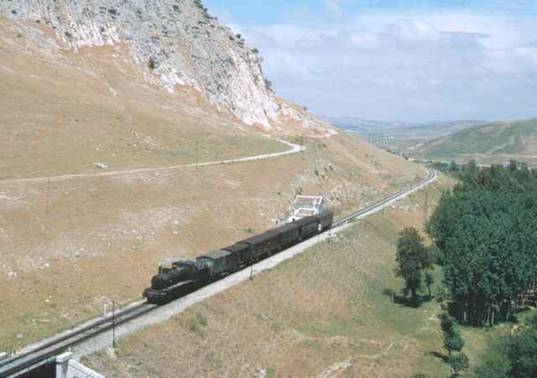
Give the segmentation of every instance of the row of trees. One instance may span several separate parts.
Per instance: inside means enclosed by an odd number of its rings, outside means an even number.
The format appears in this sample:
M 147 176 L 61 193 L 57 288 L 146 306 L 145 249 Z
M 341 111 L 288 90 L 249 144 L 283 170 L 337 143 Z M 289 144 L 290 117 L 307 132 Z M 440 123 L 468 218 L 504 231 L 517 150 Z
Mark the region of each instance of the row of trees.
M 423 243 L 423 239 L 417 230 L 411 227 L 405 229 L 400 233 L 397 246 L 396 263 L 397 261 L 396 275 L 404 279 L 405 285 L 403 289 L 403 293 L 406 298 L 409 294 L 412 305 L 419 305 L 418 292 L 425 283 L 428 288 L 429 294 L 429 298 L 431 298 L 431 292 L 430 287 L 433 282 L 433 276 L 431 270 L 433 263 L 433 256 Z M 443 358 L 450 366 L 453 372 L 453 376 L 459 376 L 459 374 L 469 368 L 469 361 L 467 355 L 461 351 L 464 345 L 464 341 L 451 316 L 448 313 L 444 312 L 439 315 L 441 328 L 443 333 L 444 347 L 449 355 Z
M 500 316 L 504 321 L 509 319 L 515 306 L 524 301 L 526 294 L 535 289 L 537 278 L 537 171 L 531 171 L 524 165 L 519 167 L 514 161 L 508 167 L 496 166 L 480 169 L 471 163 L 458 171 L 462 182 L 451 191 L 443 195 L 436 210 L 427 225 L 427 229 L 440 251 L 444 269 L 445 283 L 454 306 L 454 312 L 459 321 L 468 322 L 477 326 L 484 324 L 494 324 Z
M 429 285 L 428 278 L 433 261 L 443 265 L 444 281 L 450 313 L 455 315 L 459 321 L 478 326 L 495 323 L 499 319 L 508 321 L 516 307 L 525 304 L 526 299 L 537 300 L 537 170 L 529 170 L 527 166 L 513 161 L 506 167 L 498 166 L 479 168 L 473 163 L 463 166 L 452 164 L 444 167 L 447 172 L 458 177 L 462 181 L 452 191 L 443 194 L 438 207 L 425 227 L 436 245 L 426 248 L 417 230 L 410 228 L 402 231 L 398 240 L 396 275 L 403 278 L 405 283 L 403 293 L 410 296 L 413 303 L 417 303 L 417 293 L 424 282 Z M 537 315 L 530 319 L 529 325 L 517 325 L 516 331 L 495 341 L 474 372 L 478 375 L 495 378 L 518 377 L 537 377 Z M 440 325 L 443 333 L 444 347 L 448 354 L 442 357 L 450 366 L 455 377 L 469 368 L 469 360 L 463 351 L 464 341 L 451 316 L 443 311 L 440 315 Z
M 444 343 L 444 347 L 448 352 L 447 362 L 453 370 L 454 376 L 458 376 L 460 372 L 469 369 L 469 360 L 465 353 L 461 352 L 465 343 L 460 333 L 455 326 L 452 318 L 446 313 L 444 312 L 439 315 L 441 330 L 442 328 Z

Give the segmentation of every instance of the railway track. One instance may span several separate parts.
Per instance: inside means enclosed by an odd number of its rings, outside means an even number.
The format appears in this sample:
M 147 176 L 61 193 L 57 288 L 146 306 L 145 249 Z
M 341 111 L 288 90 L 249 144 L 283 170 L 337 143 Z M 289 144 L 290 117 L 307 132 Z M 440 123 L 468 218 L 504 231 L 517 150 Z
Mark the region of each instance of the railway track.
M 151 311 L 158 306 L 140 302 L 120 310 L 115 313 L 89 322 L 77 329 L 65 332 L 38 345 L 30 351 L 18 355 L 7 359 L 0 362 L 0 377 L 9 377 L 19 375 L 31 370 L 35 367 L 41 365 L 49 360 L 54 360 L 56 356 L 70 347 L 89 339 L 116 326 L 127 322 Z
M 109 330 L 116 326 L 129 322 L 158 308 L 158 306 L 142 302 L 138 302 L 116 312 L 115 316 L 109 315 L 89 322 L 73 330 L 65 332 L 36 345 L 32 349 L 0 362 L 0 377 L 15 377 L 33 369 L 37 366 L 54 361 L 55 357 L 71 347 L 81 343 Z M 422 180 L 409 188 L 400 191 L 357 211 L 351 213 L 334 222 L 333 228 L 340 227 L 366 215 L 384 208 L 387 204 L 394 202 L 402 197 L 427 185 L 435 180 L 437 176 L 436 171 L 429 169 L 426 177 Z
M 426 177 L 422 180 L 409 188 L 402 190 L 372 204 L 366 207 L 345 216 L 335 222 L 334 223 L 333 227 L 337 227 L 353 221 L 363 215 L 375 210 L 392 201 L 396 200 L 403 195 L 409 193 L 418 189 L 426 184 L 431 183 L 437 176 L 437 172 L 431 169 L 428 169 L 428 173 Z

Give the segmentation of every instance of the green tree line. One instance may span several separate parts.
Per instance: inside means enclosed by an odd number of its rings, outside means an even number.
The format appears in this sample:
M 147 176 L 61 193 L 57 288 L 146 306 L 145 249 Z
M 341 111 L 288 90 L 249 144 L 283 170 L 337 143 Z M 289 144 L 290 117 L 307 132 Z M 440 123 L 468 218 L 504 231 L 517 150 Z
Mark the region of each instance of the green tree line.
M 537 278 L 537 171 L 528 169 L 526 165 L 512 161 L 508 166 L 492 166 L 488 168 L 478 168 L 474 162 L 456 170 L 461 182 L 454 189 L 443 194 L 438 206 L 427 225 L 427 230 L 440 252 L 440 260 L 443 265 L 445 284 L 450 296 L 453 313 L 457 320 L 479 326 L 486 324 L 493 324 L 499 320 L 509 320 L 515 308 L 523 303 L 529 294 L 535 290 Z

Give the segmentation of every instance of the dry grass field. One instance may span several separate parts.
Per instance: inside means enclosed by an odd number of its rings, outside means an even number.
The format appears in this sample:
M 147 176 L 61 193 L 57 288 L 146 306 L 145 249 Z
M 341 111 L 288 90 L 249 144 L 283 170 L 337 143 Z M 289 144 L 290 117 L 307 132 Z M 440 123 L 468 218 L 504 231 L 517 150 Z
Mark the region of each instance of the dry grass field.
M 194 168 L 164 172 L 108 177 L 96 177 L 56 182 L 47 187 L 46 183 L 32 184 L 24 183 L 0 184 L 2 211 L 0 218 L 0 251 L 2 273 L 0 280 L 3 290 L 0 312 L 3 321 L 0 330 L 0 345 L 14 348 L 17 344 L 16 333 L 22 333 L 25 338 L 18 345 L 48 335 L 101 311 L 103 302 L 106 298 L 124 302 L 138 298 L 160 260 L 175 257 L 193 257 L 213 248 L 221 247 L 248 235 L 271 227 L 275 220 L 284 218 L 296 193 L 326 193 L 328 203 L 341 213 L 363 205 L 409 184 L 423 173 L 420 169 L 367 145 L 339 136 L 323 141 L 311 141 L 305 153 L 271 160 L 224 166 Z M 414 174 L 401 176 L 398 172 L 403 168 Z M 348 158 L 353 148 L 358 152 L 352 161 Z
M 426 303 L 418 310 L 390 302 L 391 298 L 383 294 L 384 289 L 399 290 L 401 282 L 393 277 L 395 243 L 398 231 L 407 226 L 421 226 L 424 218 L 424 206 L 426 202 L 433 208 L 442 190 L 453 184 L 443 176 L 435 185 L 426 191 L 419 192 L 379 214 L 369 217 L 331 240 L 318 245 L 297 258 L 284 263 L 273 270 L 194 306 L 165 324 L 149 328 L 120 342 L 116 355 L 102 352 L 88 358 L 85 363 L 111 377 L 165 377 L 186 376 L 227 377 L 250 376 L 283 377 L 336 377 L 407 377 L 420 372 L 432 376 L 444 377 L 449 373 L 445 364 L 431 354 L 442 349 L 441 334 L 436 316 L 438 305 L 435 301 Z

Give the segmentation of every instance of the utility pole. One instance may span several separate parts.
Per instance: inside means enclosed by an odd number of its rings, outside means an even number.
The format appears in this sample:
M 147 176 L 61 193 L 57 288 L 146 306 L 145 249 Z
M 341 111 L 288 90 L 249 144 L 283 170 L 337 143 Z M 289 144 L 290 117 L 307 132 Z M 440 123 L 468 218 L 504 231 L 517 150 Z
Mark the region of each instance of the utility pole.
M 116 321 L 115 320 L 115 301 L 112 300 L 112 331 L 113 341 L 112 346 L 115 350 L 117 346 L 118 345 L 116 345 L 115 330 Z
M 49 210 L 50 194 L 50 176 L 48 176 L 47 179 L 46 197 L 46 212 L 47 216 L 49 214 Z
M 195 144 L 196 146 L 196 164 L 195 162 L 196 167 L 196 171 L 198 170 L 199 160 L 199 141 L 196 140 Z

